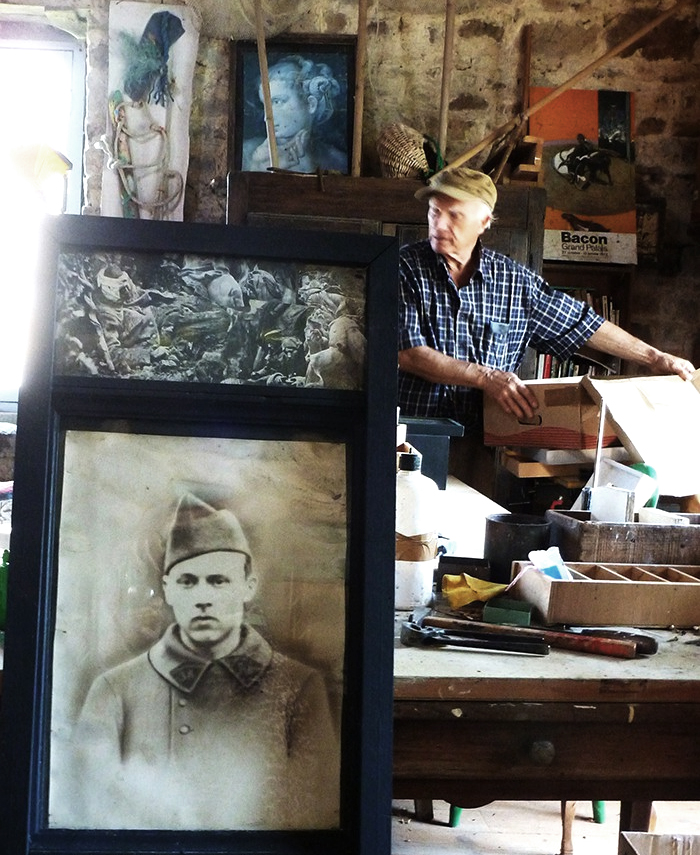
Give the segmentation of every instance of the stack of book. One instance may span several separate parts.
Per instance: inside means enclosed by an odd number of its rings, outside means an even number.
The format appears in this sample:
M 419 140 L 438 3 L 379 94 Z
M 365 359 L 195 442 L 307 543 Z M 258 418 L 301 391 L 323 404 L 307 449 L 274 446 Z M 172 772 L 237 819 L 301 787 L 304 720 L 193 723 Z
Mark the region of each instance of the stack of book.
M 603 375 L 619 373 L 619 361 L 606 362 L 601 354 L 588 351 L 584 353 L 578 353 L 564 361 L 550 354 L 538 352 L 535 365 L 535 379 L 545 379 L 561 377 L 573 377 L 581 375 Z M 573 297 L 587 303 L 599 314 L 616 325 L 620 325 L 620 311 L 608 294 L 601 294 L 589 289 L 563 289 Z

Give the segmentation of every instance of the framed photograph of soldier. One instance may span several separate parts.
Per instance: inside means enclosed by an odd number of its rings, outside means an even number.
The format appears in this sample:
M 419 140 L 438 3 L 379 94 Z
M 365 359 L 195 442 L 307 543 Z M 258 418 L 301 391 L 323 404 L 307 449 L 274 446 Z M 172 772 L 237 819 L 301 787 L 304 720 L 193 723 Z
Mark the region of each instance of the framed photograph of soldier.
M 262 71 L 256 41 L 231 42 L 232 96 L 230 112 L 230 170 L 264 172 L 272 168 L 301 173 L 331 172 L 348 175 L 351 169 L 355 84 L 356 36 L 295 36 L 270 39 L 266 43 L 266 72 Z M 272 121 L 266 121 L 265 73 L 267 77 Z M 269 136 L 273 130 L 275 135 L 271 152 Z
M 390 855 L 393 610 L 393 525 L 397 244 L 387 237 L 314 233 L 67 217 L 48 223 L 34 322 L 35 347 L 20 396 L 2 706 L 4 719 L 0 789 L 4 853 L 192 853 Z M 96 354 L 63 341 L 78 334 L 68 323 L 92 312 L 86 282 L 97 282 L 98 262 L 117 263 L 137 288 L 167 293 L 158 274 L 183 257 L 233 263 L 254 258 L 260 269 L 341 272 L 345 289 L 340 318 L 362 317 L 363 366 L 349 383 L 314 384 L 226 382 L 209 373 L 187 373 L 205 354 L 192 352 L 162 375 L 133 369 L 136 350 L 110 348 L 116 370 L 83 371 L 69 353 Z M 185 341 L 201 344 L 205 324 L 201 317 Z
M 248 830 L 338 828 L 340 819 L 340 745 L 345 637 L 335 629 L 345 624 L 345 570 L 348 551 L 346 449 L 343 442 L 155 435 L 132 432 L 68 430 L 63 439 L 56 606 L 52 656 L 49 827 Z

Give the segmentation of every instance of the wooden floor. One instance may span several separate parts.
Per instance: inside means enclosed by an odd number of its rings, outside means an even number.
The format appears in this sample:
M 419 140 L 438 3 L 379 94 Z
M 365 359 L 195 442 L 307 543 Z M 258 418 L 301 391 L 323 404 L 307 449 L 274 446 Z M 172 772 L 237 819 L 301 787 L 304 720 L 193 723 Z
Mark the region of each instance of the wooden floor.
M 434 802 L 435 819 L 431 824 L 416 822 L 413 812 L 413 803 L 409 801 L 395 801 L 393 806 L 392 855 L 496 855 L 501 852 L 510 855 L 559 855 L 561 839 L 561 824 L 559 802 L 494 802 L 481 808 L 462 811 L 459 827 L 451 828 L 448 823 L 449 808 L 446 802 Z M 618 846 L 619 802 L 605 802 L 605 822 L 600 824 L 593 822 L 591 802 L 580 802 L 577 806 L 577 814 L 573 829 L 574 855 L 616 855 Z M 655 802 L 657 834 L 700 834 L 700 802 Z

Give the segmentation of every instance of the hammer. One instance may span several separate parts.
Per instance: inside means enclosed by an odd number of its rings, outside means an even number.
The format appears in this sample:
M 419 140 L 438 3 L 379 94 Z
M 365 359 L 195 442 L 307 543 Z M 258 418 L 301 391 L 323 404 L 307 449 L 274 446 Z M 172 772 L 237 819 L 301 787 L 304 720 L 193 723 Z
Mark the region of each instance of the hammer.
M 549 646 L 542 637 L 534 636 L 526 640 L 515 639 L 510 636 L 494 634 L 487 637 L 472 634 L 467 631 L 456 631 L 449 633 L 442 629 L 422 626 L 414 621 L 404 621 L 401 626 L 400 639 L 401 643 L 407 646 L 428 647 L 453 646 L 474 649 L 482 649 L 524 654 L 545 655 L 549 654 Z

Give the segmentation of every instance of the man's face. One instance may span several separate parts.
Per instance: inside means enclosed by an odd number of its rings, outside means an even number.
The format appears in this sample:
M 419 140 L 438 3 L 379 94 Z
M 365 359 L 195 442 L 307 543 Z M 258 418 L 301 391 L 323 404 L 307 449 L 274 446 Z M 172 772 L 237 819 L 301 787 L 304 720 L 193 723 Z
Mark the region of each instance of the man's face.
M 428 222 L 429 240 L 434 251 L 444 256 L 460 258 L 465 255 L 470 255 L 477 240 L 487 227 L 491 216 L 488 206 L 478 199 L 457 200 L 443 194 L 435 194 L 429 199 Z
M 299 93 L 288 78 L 289 68 L 282 66 L 270 74 L 269 84 L 274 124 L 275 137 L 280 140 L 292 139 L 300 130 L 310 129 L 317 104 L 316 100 L 313 96 L 304 97 Z
M 201 649 L 221 655 L 232 651 L 237 646 L 244 613 L 244 605 L 254 597 L 258 579 L 245 573 L 246 557 L 243 553 L 227 552 L 212 552 L 190 558 L 177 563 L 163 579 L 164 598 L 173 611 L 185 644 L 194 649 Z

